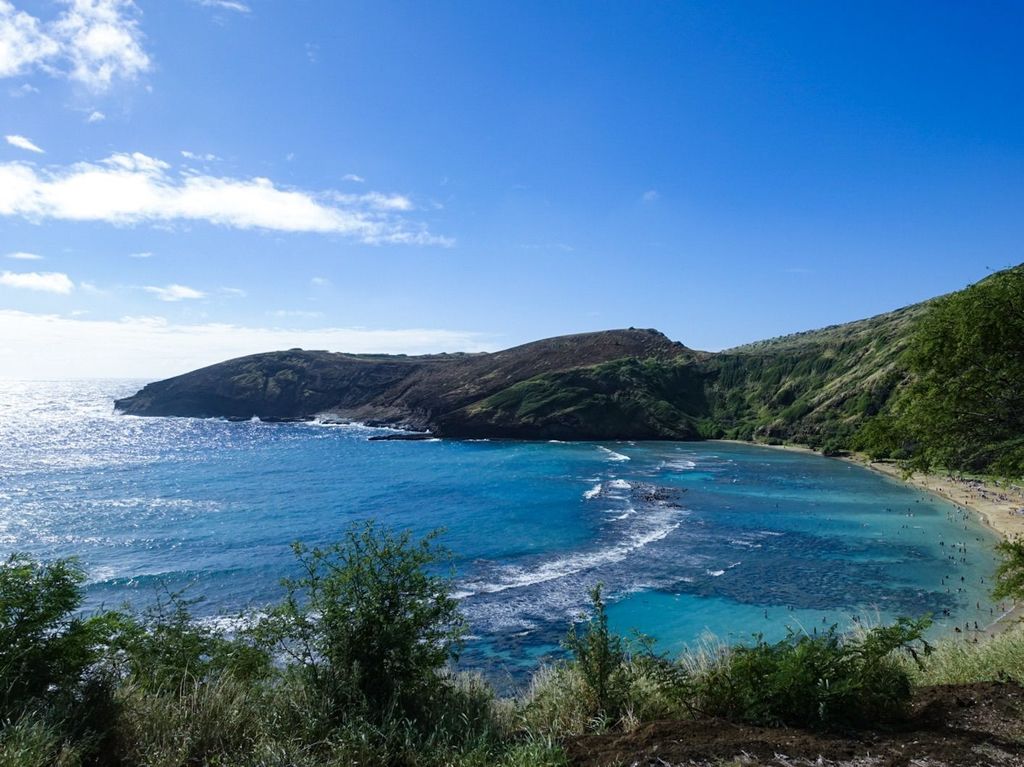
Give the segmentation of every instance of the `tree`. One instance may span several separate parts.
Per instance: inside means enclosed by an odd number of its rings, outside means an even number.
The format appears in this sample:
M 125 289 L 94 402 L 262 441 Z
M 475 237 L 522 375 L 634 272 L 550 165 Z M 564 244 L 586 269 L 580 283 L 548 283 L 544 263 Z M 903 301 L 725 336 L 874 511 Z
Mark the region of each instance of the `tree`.
M 83 600 L 82 584 L 87 576 L 74 560 L 60 559 L 48 564 L 39 563 L 22 554 L 13 554 L 0 565 L 0 719 L 13 719 L 30 707 L 66 701 L 78 695 L 85 675 L 96 663 L 110 630 L 108 614 L 85 619 L 77 614 Z
M 913 449 L 912 466 L 925 469 L 935 466 L 971 471 L 988 471 L 1013 476 L 1024 474 L 1024 268 L 1018 267 L 994 275 L 966 289 L 937 300 L 920 321 L 906 356 L 913 380 L 894 405 L 898 430 Z
M 292 547 L 303 572 L 301 577 L 285 580 L 287 595 L 255 632 L 291 660 L 307 690 L 327 709 L 322 713 L 337 724 L 356 713 L 378 723 L 393 715 L 414 719 L 428 710 L 443 686 L 439 673 L 458 651 L 464 622 L 455 599 L 450 596 L 450 581 L 437 567 L 450 559 L 448 551 L 436 545 L 437 531 L 415 542 L 408 531 L 396 534 L 368 522 L 350 528 L 341 543 L 325 548 L 309 548 L 296 542 Z
M 618 703 L 623 682 L 623 666 L 626 656 L 623 639 L 610 631 L 605 603 L 602 597 L 602 584 L 598 583 L 589 593 L 594 613 L 584 622 L 585 629 L 581 635 L 576 625 L 572 624 L 562 646 L 573 654 L 575 664 L 594 697 L 594 702 L 597 712 L 613 717 L 618 715 Z
M 996 550 L 1002 558 L 996 572 L 996 581 L 992 592 L 994 599 L 1002 599 L 1006 598 L 1016 600 L 1024 599 L 1024 539 L 1020 538 L 1002 541 L 996 546 Z

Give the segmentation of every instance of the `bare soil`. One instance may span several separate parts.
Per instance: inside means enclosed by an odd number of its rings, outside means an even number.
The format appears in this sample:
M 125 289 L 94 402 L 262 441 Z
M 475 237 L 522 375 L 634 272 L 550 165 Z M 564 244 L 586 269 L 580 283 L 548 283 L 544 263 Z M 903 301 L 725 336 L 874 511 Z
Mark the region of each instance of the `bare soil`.
M 1024 767 L 1024 688 L 1013 682 L 990 682 L 965 685 L 926 687 L 917 692 L 907 721 L 891 728 L 856 732 L 822 733 L 795 729 L 756 727 L 715 720 L 661 721 L 647 724 L 633 732 L 580 736 L 566 744 L 572 766 L 577 767 L 749 767 L 763 765 L 777 767 L 998 767 Z

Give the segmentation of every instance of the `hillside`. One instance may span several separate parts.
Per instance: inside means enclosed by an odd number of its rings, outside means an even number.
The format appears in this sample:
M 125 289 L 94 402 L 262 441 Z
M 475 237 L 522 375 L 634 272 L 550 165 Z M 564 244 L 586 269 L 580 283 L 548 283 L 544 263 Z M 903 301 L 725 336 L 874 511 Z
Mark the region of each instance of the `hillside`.
M 846 439 L 867 418 L 880 412 L 907 374 L 900 358 L 908 345 L 915 322 L 925 313 L 926 302 L 866 319 L 754 343 L 721 352 L 708 361 L 709 399 L 713 404 L 708 430 L 718 435 L 742 439 L 750 438 L 791 440 L 815 446 Z
M 299 349 L 246 356 L 152 384 L 115 405 L 126 414 L 301 420 L 324 416 L 428 431 L 446 437 L 499 437 L 533 439 L 659 439 L 688 440 L 715 437 L 798 441 L 818 447 L 843 446 L 866 419 L 880 412 L 908 377 L 902 356 L 927 302 L 866 319 L 755 343 L 716 353 L 694 351 L 654 330 L 613 330 L 552 338 L 493 353 L 414 356 L 394 355 L 356 355 Z
M 469 407 L 527 380 L 590 368 L 619 359 L 668 360 L 696 358 L 696 354 L 654 330 L 627 329 L 574 335 L 543 340 L 493 353 L 413 356 L 395 355 L 354 355 L 297 349 L 253 355 L 224 362 L 149 385 L 134 395 L 114 403 L 120 411 L 130 415 L 247 418 L 255 416 L 267 420 L 305 420 L 321 415 L 415 429 L 429 429 L 453 436 L 464 436 L 460 425 L 471 420 Z

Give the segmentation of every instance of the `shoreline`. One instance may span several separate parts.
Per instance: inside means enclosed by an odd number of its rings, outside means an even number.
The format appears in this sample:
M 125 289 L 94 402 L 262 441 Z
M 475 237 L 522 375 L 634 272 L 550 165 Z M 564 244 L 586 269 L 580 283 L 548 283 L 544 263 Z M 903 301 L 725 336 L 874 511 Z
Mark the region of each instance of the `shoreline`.
M 775 445 L 737 440 L 709 440 L 787 451 L 832 458 L 865 468 L 942 498 L 947 501 L 976 513 L 981 522 L 1006 541 L 1024 535 L 1024 491 L 1001 486 L 994 481 L 971 478 L 961 478 L 933 473 L 914 472 L 907 474 L 897 463 L 890 461 L 873 461 L 859 454 L 850 454 L 839 456 L 824 456 L 819 452 L 806 446 L 787 444 Z
M 739 440 L 714 440 L 729 443 L 755 446 L 832 458 L 870 470 L 936 496 L 975 513 L 984 526 L 996 533 L 1002 541 L 1024 536 L 1024 493 L 1019 489 L 1004 487 L 991 480 L 969 479 L 931 473 L 913 472 L 908 474 L 893 461 L 873 461 L 862 455 L 823 456 L 820 452 L 805 446 L 786 444 L 773 445 Z M 1024 604 L 1017 604 L 1004 612 L 980 632 L 980 637 L 992 637 L 1020 625 L 1024 619 Z

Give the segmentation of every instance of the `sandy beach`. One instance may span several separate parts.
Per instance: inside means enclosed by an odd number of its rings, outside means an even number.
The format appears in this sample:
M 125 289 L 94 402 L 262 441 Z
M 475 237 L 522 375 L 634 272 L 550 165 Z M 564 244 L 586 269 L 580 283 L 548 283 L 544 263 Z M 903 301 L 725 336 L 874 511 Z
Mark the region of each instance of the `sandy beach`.
M 1001 536 L 1008 539 L 1024 534 L 1024 490 L 1018 487 L 1008 487 L 991 480 L 982 480 L 974 478 L 959 478 L 949 475 L 916 472 L 908 475 L 898 463 L 891 461 L 873 461 L 862 455 L 849 455 L 836 458 L 862 466 L 941 497 L 953 503 L 977 513 L 980 519 Z M 816 450 L 798 445 L 774 445 L 728 440 L 721 440 L 741 444 L 751 444 L 774 449 L 820 455 Z
M 858 457 L 843 458 L 942 497 L 958 505 L 976 512 L 984 522 L 1003 537 L 1009 539 L 1024 535 L 1024 495 L 1019 488 L 1010 488 L 989 480 L 983 480 L 928 473 L 914 473 L 907 476 L 902 468 L 894 462 L 874 461 Z
M 898 463 L 890 461 L 873 461 L 862 455 L 847 455 L 836 459 L 859 465 L 943 498 L 953 503 L 976 513 L 981 521 L 1005 539 L 1011 539 L 1024 534 L 1024 491 L 1018 487 L 1009 487 L 994 481 L 917 472 L 908 475 Z M 1024 621 L 1024 604 L 1018 604 L 1011 607 L 984 628 L 980 635 L 975 634 L 970 638 L 976 641 L 978 636 L 992 636 L 1019 625 Z M 798 445 L 772 445 L 724 440 L 744 444 L 753 444 L 774 449 L 821 455 L 817 451 Z

